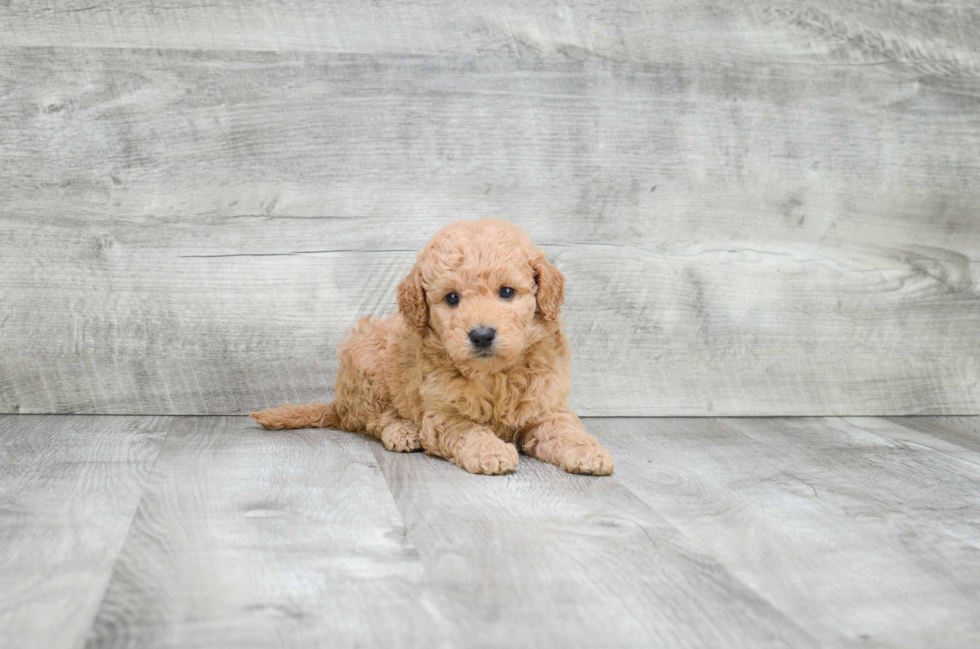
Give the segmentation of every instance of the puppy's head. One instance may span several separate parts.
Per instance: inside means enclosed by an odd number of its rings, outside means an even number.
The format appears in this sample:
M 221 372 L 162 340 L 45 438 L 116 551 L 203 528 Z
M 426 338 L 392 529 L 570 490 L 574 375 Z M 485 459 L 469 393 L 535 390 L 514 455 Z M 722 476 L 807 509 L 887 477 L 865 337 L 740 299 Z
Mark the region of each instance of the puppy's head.
M 564 277 L 531 242 L 525 233 L 512 224 L 490 219 L 475 222 L 459 221 L 442 229 L 419 254 L 416 264 L 399 286 L 398 295 L 399 310 L 410 327 L 423 332 L 431 328 L 455 363 L 469 368 L 496 371 L 516 362 L 529 345 L 547 335 L 545 323 L 558 321 L 564 297 Z

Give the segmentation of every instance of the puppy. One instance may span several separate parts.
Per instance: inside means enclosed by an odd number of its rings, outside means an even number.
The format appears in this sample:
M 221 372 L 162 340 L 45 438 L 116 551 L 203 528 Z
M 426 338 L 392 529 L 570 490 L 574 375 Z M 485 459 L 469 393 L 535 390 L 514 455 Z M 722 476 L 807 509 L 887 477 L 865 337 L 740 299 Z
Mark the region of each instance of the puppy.
M 378 436 L 388 450 L 404 452 L 418 450 L 444 458 L 473 473 L 496 475 L 514 470 L 518 462 L 518 450 L 573 473 L 603 475 L 613 473 L 614 459 L 588 433 L 567 404 L 570 390 L 570 346 L 559 319 L 564 296 L 564 277 L 522 231 L 510 223 L 487 219 L 476 222 L 459 221 L 444 228 L 421 250 L 411 271 L 398 287 L 398 310 L 384 319 L 363 318 L 338 350 L 340 365 L 334 402 L 327 404 L 287 405 L 250 414 L 266 429 L 330 427 Z

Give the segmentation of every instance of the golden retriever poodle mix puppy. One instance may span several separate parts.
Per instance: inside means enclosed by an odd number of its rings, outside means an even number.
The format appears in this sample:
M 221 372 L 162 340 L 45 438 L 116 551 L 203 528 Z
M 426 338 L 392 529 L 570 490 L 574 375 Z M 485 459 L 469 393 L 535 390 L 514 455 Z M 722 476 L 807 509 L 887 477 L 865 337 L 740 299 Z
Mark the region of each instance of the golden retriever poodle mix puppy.
M 605 475 L 613 472 L 614 459 L 584 428 L 578 416 L 569 410 L 570 374 L 570 346 L 559 318 L 564 296 L 564 278 L 522 230 L 509 223 L 486 219 L 475 222 L 460 221 L 443 228 L 421 251 L 414 266 L 398 287 L 398 310 L 384 319 L 363 318 L 338 350 L 340 364 L 335 400 L 329 404 L 287 405 L 250 414 L 267 429 L 329 427 L 375 435 L 392 451 L 404 452 L 418 450 L 447 459 L 472 473 L 499 474 L 514 470 L 518 462 L 518 448 L 526 454 L 574 473 Z

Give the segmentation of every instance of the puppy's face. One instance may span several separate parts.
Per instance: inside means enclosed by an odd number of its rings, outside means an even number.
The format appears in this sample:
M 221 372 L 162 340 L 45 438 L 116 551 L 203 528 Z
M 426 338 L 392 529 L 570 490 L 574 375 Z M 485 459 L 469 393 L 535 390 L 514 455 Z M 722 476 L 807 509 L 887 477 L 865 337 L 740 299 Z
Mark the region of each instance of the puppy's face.
M 455 364 L 485 371 L 497 371 L 515 363 L 530 344 L 544 335 L 543 320 L 557 320 L 563 292 L 563 280 L 560 273 L 545 260 L 543 253 L 535 249 L 525 234 L 511 224 L 489 220 L 474 222 L 459 222 L 442 230 L 420 254 L 418 263 L 399 289 L 399 307 L 409 324 L 421 330 L 428 326 L 439 337 L 446 351 Z M 424 314 L 420 304 L 412 302 L 412 293 L 424 296 Z
M 448 354 L 457 364 L 486 366 L 490 369 L 511 364 L 525 348 L 528 336 L 535 327 L 536 287 L 530 266 L 525 259 L 510 259 L 511 255 L 499 255 L 491 264 L 485 259 L 472 260 L 464 258 L 461 267 L 437 276 L 427 289 L 427 299 L 430 309 L 430 326 L 439 335 Z

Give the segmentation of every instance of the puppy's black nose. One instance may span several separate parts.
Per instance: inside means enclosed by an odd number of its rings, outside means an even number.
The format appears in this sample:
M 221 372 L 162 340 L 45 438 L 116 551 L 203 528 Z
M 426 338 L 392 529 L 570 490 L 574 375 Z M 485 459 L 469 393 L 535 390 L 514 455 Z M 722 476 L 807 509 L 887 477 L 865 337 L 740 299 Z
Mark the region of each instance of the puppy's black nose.
M 493 343 L 496 333 L 495 329 L 488 327 L 473 328 L 468 335 L 474 347 L 481 349 L 489 348 Z

